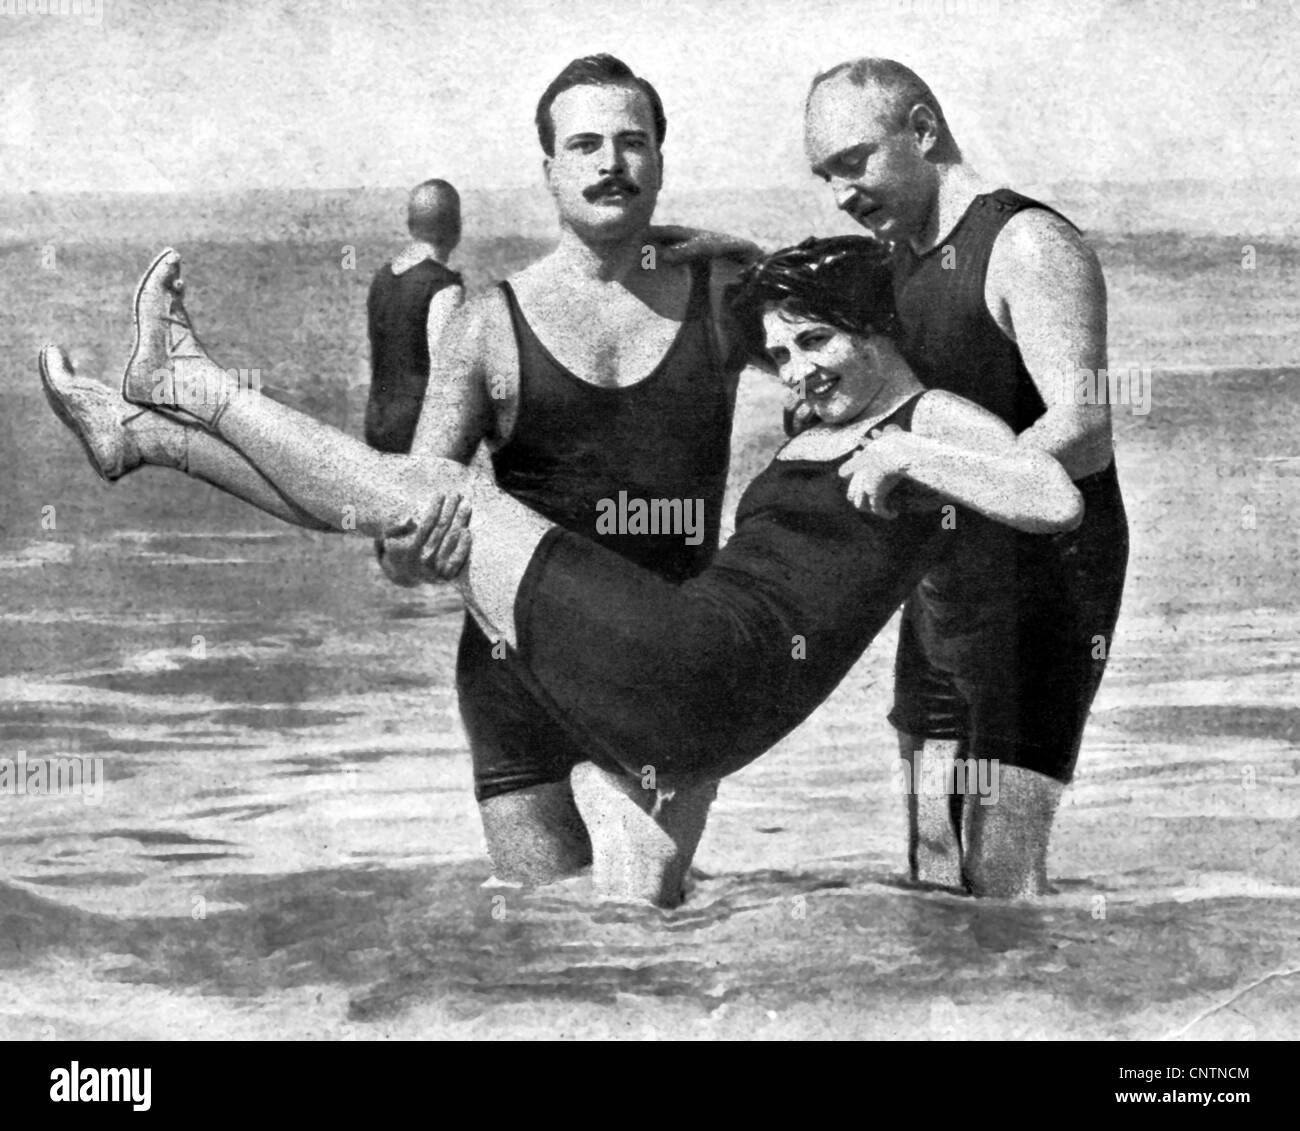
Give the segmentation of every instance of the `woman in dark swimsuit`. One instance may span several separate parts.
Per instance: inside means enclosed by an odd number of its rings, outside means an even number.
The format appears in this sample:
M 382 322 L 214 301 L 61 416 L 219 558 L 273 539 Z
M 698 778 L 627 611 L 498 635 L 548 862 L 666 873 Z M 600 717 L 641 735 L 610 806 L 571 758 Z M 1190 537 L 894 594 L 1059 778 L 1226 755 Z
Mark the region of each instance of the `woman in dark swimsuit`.
M 651 767 L 660 787 L 730 774 L 773 746 L 827 697 L 927 570 L 990 520 L 1037 532 L 1067 529 L 1080 519 L 1080 499 L 1064 470 L 1044 453 L 1018 448 L 1009 427 L 985 411 L 948 393 L 926 393 L 893 347 L 891 275 L 868 240 L 844 237 L 780 251 L 747 272 L 732 307 L 759 360 L 799 392 L 819 420 L 784 446 L 742 496 L 732 538 L 701 576 L 676 585 L 546 521 L 456 463 L 374 452 L 349 436 L 232 384 L 197 343 L 180 299 L 179 256 L 165 251 L 142 279 L 136 298 L 137 345 L 123 379 L 123 398 L 73 375 L 61 351 L 48 346 L 40 360 L 46 393 L 105 477 L 114 478 L 142 462 L 178 466 L 291 521 L 377 537 L 419 522 L 428 558 L 444 571 L 464 561 L 457 583 L 475 617 L 525 659 L 535 692 L 603 770 L 643 778 Z

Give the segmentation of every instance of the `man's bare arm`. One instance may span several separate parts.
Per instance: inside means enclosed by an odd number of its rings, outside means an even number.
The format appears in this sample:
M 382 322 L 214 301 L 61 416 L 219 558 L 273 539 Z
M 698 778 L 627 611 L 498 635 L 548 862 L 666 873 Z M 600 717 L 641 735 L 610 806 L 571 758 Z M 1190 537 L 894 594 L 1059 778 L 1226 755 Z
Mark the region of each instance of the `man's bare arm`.
M 847 498 L 858 508 L 868 507 L 882 517 L 896 517 L 889 491 L 900 478 L 912 481 L 941 498 L 958 502 L 993 520 L 1030 533 L 1051 533 L 1076 528 L 1083 514 L 1082 499 L 1064 468 L 1040 448 L 1020 443 L 1010 427 L 998 417 L 952 394 L 934 390 L 919 401 L 910 432 L 893 425 L 876 434 L 838 472 L 851 479 Z
M 437 457 L 470 463 L 481 441 L 498 442 L 508 436 L 518 399 L 518 361 L 504 300 L 495 290 L 477 296 L 453 313 L 440 338 L 436 355 L 431 348 L 430 383 L 411 452 L 414 459 Z M 468 555 L 470 536 L 464 524 L 450 526 L 441 515 L 431 526 L 429 518 L 419 530 L 396 531 L 381 544 L 381 564 L 388 579 L 405 586 L 453 578 Z M 449 530 L 457 539 L 450 554 L 439 546 Z
M 1080 368 L 1096 373 L 1107 366 L 1107 320 L 1105 283 L 1097 257 L 1072 227 L 1054 215 L 1038 209 L 1021 212 L 1009 221 L 992 249 L 985 295 L 997 323 L 1017 343 L 1027 369 L 1047 407 L 1046 413 L 1020 436 L 1021 442 L 1041 449 L 1057 458 L 1075 480 L 1104 469 L 1112 457 L 1110 405 L 1075 403 L 1073 374 Z
M 710 272 L 710 298 L 715 336 L 714 345 L 730 380 L 736 380 L 748 361 L 743 352 L 727 302 L 727 290 L 738 278 L 742 270 L 738 264 L 724 260 L 714 260 Z
M 494 423 L 489 396 L 485 337 L 487 332 L 483 295 L 444 314 L 444 324 L 435 342 L 433 333 L 435 312 L 430 307 L 430 374 L 423 406 L 412 447 L 412 454 L 420 458 L 432 456 L 468 463 L 474 456 L 480 441 L 492 435 Z
M 761 247 L 747 239 L 729 234 L 675 225 L 656 225 L 648 229 L 649 240 L 660 248 L 659 257 L 666 264 L 686 263 L 701 259 L 726 259 L 745 264 L 761 259 L 765 253 Z
M 429 306 L 426 322 L 426 343 L 431 361 L 437 357 L 446 331 L 453 317 L 464 302 L 465 297 L 463 285 L 450 285 L 434 295 Z
M 427 325 L 430 357 L 430 376 L 411 451 L 411 459 L 444 458 L 467 464 L 473 459 L 480 442 L 492 432 L 493 419 L 487 395 L 483 312 L 480 298 L 463 305 L 446 302 L 436 311 L 432 302 Z M 439 545 L 449 528 L 446 517 L 434 510 L 423 524 L 389 532 L 377 545 L 382 572 L 394 583 L 408 587 L 453 576 L 446 557 L 439 557 Z M 457 571 L 469 550 L 469 534 L 464 521 L 456 531 L 462 546 L 453 563 Z M 426 545 L 432 530 L 439 534 L 431 547 Z

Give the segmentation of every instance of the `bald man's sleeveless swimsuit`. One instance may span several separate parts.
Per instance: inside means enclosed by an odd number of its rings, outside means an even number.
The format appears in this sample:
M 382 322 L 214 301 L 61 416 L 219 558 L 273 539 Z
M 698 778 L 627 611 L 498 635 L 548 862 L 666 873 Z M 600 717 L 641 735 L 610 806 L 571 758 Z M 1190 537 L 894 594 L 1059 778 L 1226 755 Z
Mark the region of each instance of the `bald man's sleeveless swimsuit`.
M 693 267 L 686 313 L 673 343 L 653 371 L 638 383 L 620 388 L 599 387 L 578 378 L 556 360 L 532 331 L 509 285 L 502 282 L 518 349 L 520 378 L 518 409 L 511 437 L 492 457 L 497 485 L 560 526 L 599 545 L 616 560 L 634 563 L 656 578 L 679 582 L 700 573 L 716 550 L 729 460 L 736 377 L 725 372 L 716 350 L 709 295 L 709 264 Z M 529 787 L 566 780 L 573 766 L 592 757 L 581 734 L 576 737 L 545 701 L 516 653 L 493 645 L 467 617 L 458 653 L 457 684 L 460 708 L 474 759 L 476 797 L 481 801 Z M 703 525 L 697 545 L 690 544 L 682 530 L 645 534 L 597 529 L 605 499 L 616 504 L 622 491 L 627 499 L 702 500 Z M 552 643 L 568 650 L 575 662 L 602 643 L 570 633 Z
M 400 274 L 393 274 L 391 261 L 376 271 L 368 293 L 367 306 L 372 376 L 365 417 L 364 434 L 367 443 L 378 450 L 395 453 L 409 453 L 425 394 L 430 371 L 427 331 L 428 310 L 435 295 L 450 286 L 463 285 L 462 276 L 434 260 L 426 258 Z
M 525 573 L 515 604 L 522 679 L 593 761 L 606 768 L 644 777 L 652 766 L 658 783 L 675 775 L 720 776 L 735 771 L 763 753 L 802 722 L 829 695 L 922 577 L 955 551 L 974 525 L 961 507 L 955 528 L 945 529 L 942 512 L 932 509 L 885 520 L 851 506 L 839 470 L 852 453 L 831 461 L 775 459 L 748 487 L 738 507 L 735 533 L 702 574 L 677 585 L 580 535 L 555 527 L 542 539 Z M 882 421 L 908 430 L 919 394 Z
M 1105 668 L 1120 605 L 1128 552 L 1127 521 L 1113 460 L 1105 470 L 1077 482 L 1086 507 L 1081 527 L 1069 533 L 1033 536 L 981 520 L 964 543 L 962 553 L 928 575 L 905 605 L 896 660 L 895 701 L 889 720 L 899 729 L 915 736 L 969 740 L 969 757 L 992 758 L 1068 782 L 1073 774 L 1085 721 Z M 1008 189 L 977 197 L 946 241 L 923 256 L 913 257 L 896 275 L 895 298 L 902 329 L 901 351 L 924 385 L 961 395 L 999 416 L 1019 434 L 1046 410 L 1014 342 L 1006 337 L 988 312 L 983 292 L 993 243 L 1009 219 L 1023 210 L 1046 207 Z

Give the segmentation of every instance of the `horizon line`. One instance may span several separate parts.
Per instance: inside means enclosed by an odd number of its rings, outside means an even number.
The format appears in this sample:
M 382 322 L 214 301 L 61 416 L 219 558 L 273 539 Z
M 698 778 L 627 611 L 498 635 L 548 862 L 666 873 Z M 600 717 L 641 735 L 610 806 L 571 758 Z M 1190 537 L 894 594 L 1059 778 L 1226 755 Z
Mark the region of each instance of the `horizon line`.
M 411 185 L 403 183 L 383 183 L 336 185 L 314 185 L 303 183 L 285 183 L 273 185 L 252 185 L 244 187 L 132 188 L 108 187 L 67 189 L 63 188 L 0 188 L 0 197 L 97 195 L 110 196 L 172 196 L 193 195 L 230 196 L 255 192 L 326 192 L 409 191 Z M 1017 182 L 1026 185 L 1050 187 L 1069 187 L 1120 186 L 1155 189 L 1178 185 L 1198 186 L 1218 191 L 1237 185 L 1300 183 L 1299 175 L 1226 178 L 1194 177 L 1172 177 L 1161 179 L 1131 179 L 1109 178 L 1094 180 L 1071 178 L 1059 180 L 1037 180 L 1025 178 Z M 665 187 L 662 193 L 732 191 L 743 188 L 750 192 L 799 191 L 799 186 L 786 182 L 772 182 L 763 185 L 713 184 L 689 185 L 683 188 Z M 509 192 L 538 189 L 538 182 L 531 181 L 464 188 L 462 192 Z

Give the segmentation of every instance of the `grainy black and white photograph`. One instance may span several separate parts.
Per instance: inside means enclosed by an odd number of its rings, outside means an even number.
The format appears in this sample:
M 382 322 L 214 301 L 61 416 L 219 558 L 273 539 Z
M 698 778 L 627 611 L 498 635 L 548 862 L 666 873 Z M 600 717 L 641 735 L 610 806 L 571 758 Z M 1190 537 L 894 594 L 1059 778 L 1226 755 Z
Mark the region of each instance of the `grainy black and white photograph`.
M 651 5 L 585 0 L 0 0 L 0 466 L 0 1036 L 15 1041 L 771 1040 L 1168 1042 L 1180 1080 L 1135 1067 L 1112 1102 L 1250 1102 L 1235 1044 L 1300 1036 L 1300 117 L 1300 0 L 669 0 Z M 51 1074 L 50 1099 L 150 1101 L 134 1076 L 122 1097 L 77 1063 Z M 1186 1041 L 1219 1043 L 1213 1058 L 1177 1059 Z

